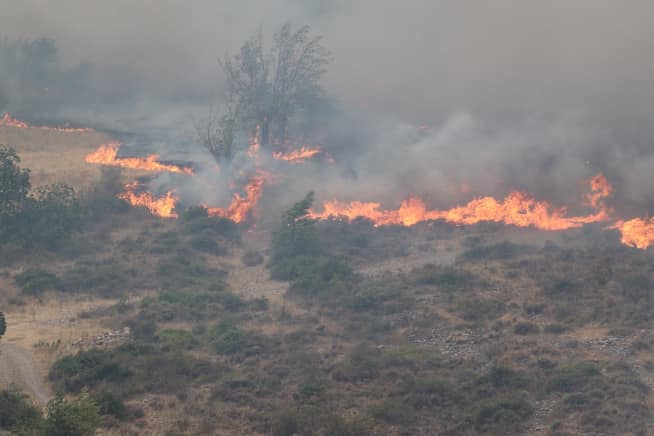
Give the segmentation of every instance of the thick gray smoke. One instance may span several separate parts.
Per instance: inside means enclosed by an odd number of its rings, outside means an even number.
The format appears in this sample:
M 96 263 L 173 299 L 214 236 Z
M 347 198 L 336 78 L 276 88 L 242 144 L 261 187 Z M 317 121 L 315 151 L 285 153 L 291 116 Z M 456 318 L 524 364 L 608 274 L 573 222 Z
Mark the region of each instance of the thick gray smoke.
M 646 213 L 654 203 L 654 183 L 649 175 L 654 159 L 654 61 L 650 28 L 654 18 L 654 3 L 638 0 L 619 2 L 584 0 L 463 2 L 454 0 L 322 0 L 197 0 L 193 2 L 162 0 L 91 2 L 80 0 L 25 0 L 3 4 L 0 31 L 9 40 L 51 37 L 59 51 L 50 66 L 49 84 L 17 75 L 7 64 L 8 56 L 0 55 L 0 106 L 35 117 L 68 119 L 127 132 L 148 132 L 162 143 L 183 143 L 210 103 L 220 97 L 222 80 L 217 58 L 228 50 L 233 52 L 260 27 L 269 35 L 283 22 L 310 23 L 336 57 L 325 80 L 325 87 L 348 115 L 325 115 L 321 146 L 329 149 L 339 163 L 314 169 L 311 164 L 288 172 L 289 179 L 311 173 L 320 198 L 366 199 L 387 202 L 390 208 L 409 194 L 421 195 L 437 206 L 484 194 L 502 195 L 512 188 L 528 190 L 558 203 L 575 204 L 583 189 L 582 180 L 601 170 L 617 185 L 618 205 L 629 213 Z M 29 90 L 31 83 L 49 92 Z M 307 187 L 306 183 L 287 183 L 291 186 Z M 47 104 L 38 104 L 44 94 Z

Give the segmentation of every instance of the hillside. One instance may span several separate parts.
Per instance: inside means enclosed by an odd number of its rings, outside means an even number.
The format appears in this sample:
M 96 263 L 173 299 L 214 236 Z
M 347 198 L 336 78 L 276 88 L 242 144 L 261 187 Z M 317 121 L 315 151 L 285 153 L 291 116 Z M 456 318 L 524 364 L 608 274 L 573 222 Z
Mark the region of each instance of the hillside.
M 207 215 L 197 208 L 181 212 L 178 219 L 159 218 L 140 208 L 110 207 L 56 248 L 4 254 L 0 267 L 1 303 L 9 323 L 2 350 L 20 349 L 43 379 L 43 388 L 30 388 L 33 380 L 18 382 L 41 404 L 43 392 L 62 391 L 74 398 L 86 389 L 101 407 L 103 434 L 358 435 L 509 434 L 651 434 L 654 379 L 652 290 L 654 283 L 651 252 L 622 246 L 616 234 L 591 226 L 559 233 L 485 223 L 459 227 L 436 220 L 411 227 L 373 225 L 365 220 L 309 222 L 305 228 L 287 224 L 276 228 L 254 227 Z M 86 190 L 100 182 L 98 167 L 84 163 L 84 155 L 111 139 L 97 133 L 59 133 L 2 128 L 0 141 L 15 146 L 36 183 L 66 182 Z

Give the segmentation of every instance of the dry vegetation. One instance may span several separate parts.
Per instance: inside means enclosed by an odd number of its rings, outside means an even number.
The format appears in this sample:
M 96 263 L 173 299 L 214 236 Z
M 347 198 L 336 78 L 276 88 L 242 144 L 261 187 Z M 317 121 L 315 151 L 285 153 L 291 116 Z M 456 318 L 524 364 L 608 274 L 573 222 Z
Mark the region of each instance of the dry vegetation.
M 105 434 L 260 434 L 264 435 L 461 434 L 651 434 L 654 430 L 652 411 L 654 379 L 652 290 L 654 281 L 651 253 L 627 248 L 591 228 L 559 235 L 481 225 L 464 229 L 436 223 L 411 228 L 375 228 L 366 222 L 319 224 L 296 239 L 308 245 L 280 248 L 284 234 L 242 233 L 242 228 L 224 220 L 208 218 L 195 210 L 176 220 L 161 220 L 132 209 L 85 227 L 63 250 L 6 260 L 0 271 L 1 300 L 9 321 L 5 341 L 32 350 L 52 389 L 76 396 L 86 388 L 100 406 Z M 107 331 L 122 331 L 127 326 L 130 334 L 96 343 L 91 338 Z M 23 150 L 24 163 L 39 174 L 38 154 Z

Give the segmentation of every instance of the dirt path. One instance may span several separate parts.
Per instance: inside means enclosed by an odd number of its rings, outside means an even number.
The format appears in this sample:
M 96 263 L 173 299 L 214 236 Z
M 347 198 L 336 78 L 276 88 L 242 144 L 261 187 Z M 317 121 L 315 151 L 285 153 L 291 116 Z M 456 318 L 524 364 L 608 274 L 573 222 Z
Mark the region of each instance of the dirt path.
M 13 385 L 20 387 L 30 394 L 32 398 L 40 404 L 45 405 L 48 401 L 50 397 L 50 391 L 48 387 L 45 383 L 36 364 L 31 351 L 24 348 L 16 344 L 4 342 L 0 344 L 0 387 L 7 388 Z

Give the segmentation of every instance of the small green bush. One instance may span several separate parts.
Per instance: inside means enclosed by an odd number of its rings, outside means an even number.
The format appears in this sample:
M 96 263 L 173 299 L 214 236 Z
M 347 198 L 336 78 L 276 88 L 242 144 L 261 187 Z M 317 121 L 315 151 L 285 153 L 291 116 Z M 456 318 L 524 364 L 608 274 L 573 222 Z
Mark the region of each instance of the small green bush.
M 267 344 L 266 338 L 261 335 L 241 329 L 229 322 L 222 322 L 215 326 L 208 332 L 209 340 L 215 351 L 220 354 L 240 354 L 251 355 L 260 353 L 264 349 Z
M 503 396 L 486 400 L 481 403 L 475 415 L 475 425 L 481 430 L 494 430 L 494 432 L 505 432 L 516 428 L 517 425 L 524 421 L 532 415 L 534 410 L 530 403 L 524 398 L 520 396 Z
M 520 322 L 515 325 L 513 330 L 515 334 L 519 335 L 523 335 L 536 334 L 541 332 L 540 327 L 536 324 L 529 322 Z
M 263 256 L 259 252 L 250 250 L 244 253 L 241 259 L 243 264 L 246 266 L 251 267 L 257 266 L 262 264 L 264 260 Z
M 31 434 L 27 429 L 37 426 L 42 419 L 40 410 L 30 402 L 28 396 L 21 392 L 16 390 L 4 390 L 0 392 L 0 429 L 16 431 L 18 433 Z
M 491 245 L 474 247 L 464 252 L 459 258 L 459 259 L 467 261 L 485 261 L 514 258 L 525 254 L 529 252 L 531 248 L 521 245 L 519 245 L 506 241 Z
M 63 283 L 55 274 L 46 270 L 31 268 L 14 276 L 14 279 L 21 292 L 26 295 L 39 295 L 48 290 L 55 290 L 59 291 L 63 290 Z
M 373 405 L 369 407 L 368 412 L 376 419 L 383 421 L 387 423 L 396 425 L 407 424 L 411 422 L 413 416 L 413 412 L 410 407 L 405 404 L 401 401 L 392 399 L 389 399 Z
M 565 392 L 573 392 L 585 386 L 587 383 L 601 375 L 600 370 L 597 364 L 590 362 L 581 362 L 557 369 L 547 384 L 548 391 Z

